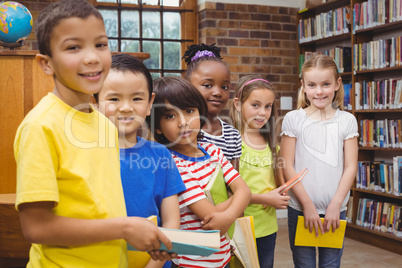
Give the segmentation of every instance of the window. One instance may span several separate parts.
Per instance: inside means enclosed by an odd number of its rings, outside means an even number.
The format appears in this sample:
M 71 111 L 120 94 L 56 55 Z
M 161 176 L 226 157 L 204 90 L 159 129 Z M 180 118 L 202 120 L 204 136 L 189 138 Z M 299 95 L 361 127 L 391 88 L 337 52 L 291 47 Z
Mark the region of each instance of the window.
M 196 1 L 170 0 L 97 0 L 96 5 L 104 18 L 106 30 L 109 40 L 109 45 L 112 52 L 143 52 L 150 53 L 150 58 L 144 61 L 144 63 L 150 71 L 154 78 L 162 76 L 173 75 L 179 76 L 185 71 L 181 57 L 188 45 L 197 42 L 196 30 L 197 25 L 195 11 Z

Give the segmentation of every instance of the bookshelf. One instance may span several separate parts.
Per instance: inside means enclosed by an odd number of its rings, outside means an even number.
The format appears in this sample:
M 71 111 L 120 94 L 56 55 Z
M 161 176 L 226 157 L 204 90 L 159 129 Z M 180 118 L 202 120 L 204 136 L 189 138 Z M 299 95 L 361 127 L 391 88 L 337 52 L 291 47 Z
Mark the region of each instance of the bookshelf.
M 368 184 L 362 185 L 362 174 L 357 173 L 356 182 L 351 189 L 351 201 L 349 207 L 351 215 L 346 232 L 346 236 L 402 255 L 402 237 L 394 229 L 398 227 L 397 219 L 394 224 L 381 229 L 381 212 L 385 204 L 389 211 L 394 210 L 396 217 L 402 218 L 402 212 L 397 212 L 402 205 L 402 194 L 394 193 L 393 188 L 394 181 L 385 183 L 380 170 L 387 173 L 393 171 L 393 157 L 402 156 L 402 136 L 398 126 L 402 118 L 402 107 L 399 103 L 402 99 L 400 95 L 396 96 L 398 88 L 402 86 L 402 52 L 401 48 L 402 24 L 402 0 L 338 0 L 321 3 L 299 12 L 299 38 L 298 55 L 305 55 L 299 57 L 299 68 L 307 57 L 315 52 L 326 54 L 334 47 L 351 47 L 351 70 L 341 69 L 340 64 L 345 63 L 345 58 L 340 61 L 334 58 L 338 65 L 344 84 L 351 84 L 348 102 L 344 107 L 356 116 L 359 126 L 359 152 L 358 159 L 359 163 L 364 163 L 365 175 L 369 180 Z M 327 29 L 334 25 L 338 25 L 338 30 L 334 30 L 331 34 L 322 34 L 323 27 Z M 391 138 L 390 129 L 383 128 L 380 136 L 381 125 L 386 124 L 391 128 L 391 122 L 395 134 Z M 363 205 L 367 207 L 370 217 L 367 224 L 362 209 Z M 399 14 L 396 7 L 391 9 L 386 5 L 394 1 L 399 10 Z M 328 14 L 332 14 L 331 23 L 321 21 L 328 18 Z M 345 22 L 345 15 L 350 17 L 350 25 Z M 377 223 L 375 215 L 380 217 Z M 388 143 L 383 144 L 386 137 Z M 364 14 L 360 20 L 359 14 Z M 391 44 L 395 49 L 390 50 Z M 389 224 L 390 218 L 385 219 Z M 329 55 L 335 58 L 334 53 Z M 366 15 L 361 11 L 366 10 Z

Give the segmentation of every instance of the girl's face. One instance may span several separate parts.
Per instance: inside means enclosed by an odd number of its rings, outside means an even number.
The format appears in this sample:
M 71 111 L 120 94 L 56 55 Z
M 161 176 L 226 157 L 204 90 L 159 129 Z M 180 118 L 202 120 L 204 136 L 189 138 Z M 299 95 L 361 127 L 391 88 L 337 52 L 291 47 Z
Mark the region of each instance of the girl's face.
M 160 124 L 160 129 L 155 130 L 157 134 L 162 134 L 174 145 L 170 147 L 174 150 L 179 151 L 181 146 L 194 145 L 197 149 L 197 137 L 200 131 L 201 126 L 199 110 L 196 108 L 188 108 L 182 110 L 170 104 L 171 103 L 166 103 L 167 112 L 161 117 Z
M 119 134 L 119 138 L 124 138 L 129 141 L 135 142 L 138 129 L 141 128 L 144 123 L 146 116 L 150 115 L 150 111 L 153 103 L 154 95 L 150 96 L 149 95 L 147 80 L 143 74 L 136 74 L 129 71 L 119 71 L 112 69 L 108 75 L 99 94 L 99 110 L 115 124 L 118 129 Z
M 246 100 L 242 104 L 241 110 L 243 123 L 245 121 L 245 129 L 261 129 L 268 121 L 270 117 L 272 112 L 272 108 L 275 100 L 275 95 L 273 91 L 265 88 L 261 88 L 259 89 L 254 89 Z M 239 103 L 237 99 L 234 102 L 234 103 L 237 110 L 240 111 L 239 107 Z
M 194 70 L 191 74 L 190 79 L 190 83 L 194 85 L 200 92 L 204 98 L 207 104 L 208 108 L 208 114 L 214 117 L 218 115 L 222 110 L 225 106 L 229 98 L 230 80 L 230 74 L 228 70 L 227 66 L 220 62 L 210 61 L 204 61 L 199 64 L 198 68 Z
M 304 80 L 302 80 L 303 88 L 307 98 L 310 102 L 312 106 L 318 109 L 323 109 L 332 105 L 333 100 L 336 92 L 340 87 L 341 83 L 341 77 L 337 81 L 333 73 L 330 69 L 319 69 L 314 67 L 306 71 L 303 76 Z

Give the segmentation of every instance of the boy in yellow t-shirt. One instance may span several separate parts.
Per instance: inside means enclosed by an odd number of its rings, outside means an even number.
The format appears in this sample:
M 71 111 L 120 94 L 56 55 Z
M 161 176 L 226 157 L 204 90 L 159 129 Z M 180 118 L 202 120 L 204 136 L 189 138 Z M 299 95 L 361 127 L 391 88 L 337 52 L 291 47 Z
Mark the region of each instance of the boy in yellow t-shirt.
M 85 0 L 64 0 L 50 4 L 39 16 L 36 25 L 36 32 L 40 53 L 36 57 L 37 61 L 46 74 L 53 76 L 55 85 L 53 92 L 44 97 L 26 117 L 18 128 L 14 144 L 14 152 L 17 165 L 17 193 L 16 208 L 19 212 L 22 229 L 27 240 L 32 243 L 28 267 L 127 267 L 126 241 L 137 249 L 148 251 L 153 259 L 171 260 L 171 256 L 166 252 L 158 252 L 161 241 L 170 249 L 172 243 L 153 223 L 143 218 L 127 217 L 120 177 L 119 154 L 117 131 L 112 123 L 89 105 L 91 95 L 100 91 L 104 80 L 110 69 L 111 59 L 106 32 L 101 14 Z

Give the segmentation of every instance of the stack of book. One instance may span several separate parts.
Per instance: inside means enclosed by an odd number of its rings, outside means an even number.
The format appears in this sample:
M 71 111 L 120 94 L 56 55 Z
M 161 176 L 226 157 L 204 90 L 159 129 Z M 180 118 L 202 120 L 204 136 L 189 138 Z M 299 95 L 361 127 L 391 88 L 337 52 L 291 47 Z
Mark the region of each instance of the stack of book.
M 402 206 L 386 202 L 365 198 L 359 198 L 358 210 L 356 216 L 356 225 L 373 230 L 394 235 L 398 237 L 402 237 Z
M 364 119 L 360 120 L 359 145 L 363 147 L 393 148 L 402 148 L 402 119 Z
M 350 32 L 350 6 L 346 6 L 318 14 L 314 17 L 311 17 L 307 19 L 300 19 L 298 27 L 299 39 L 299 43 L 309 42 L 332 36 L 339 35 Z
M 354 71 L 359 71 L 379 69 L 389 67 L 402 66 L 401 43 L 402 36 L 392 37 L 388 39 L 384 39 L 374 40 L 373 41 L 355 44 L 353 46 L 353 55 Z
M 392 79 L 387 79 L 371 81 L 365 81 L 355 82 L 355 110 L 380 109 L 402 109 L 402 79 L 398 78 L 390 78 Z
M 402 196 L 402 156 L 397 156 L 393 158 L 393 163 L 386 163 L 382 161 L 358 161 L 358 169 L 356 179 L 356 188 L 377 191 L 397 196 Z
M 402 20 L 402 0 L 369 0 L 362 3 L 355 3 L 353 9 L 353 31 L 361 30 L 366 29 L 384 24 Z

